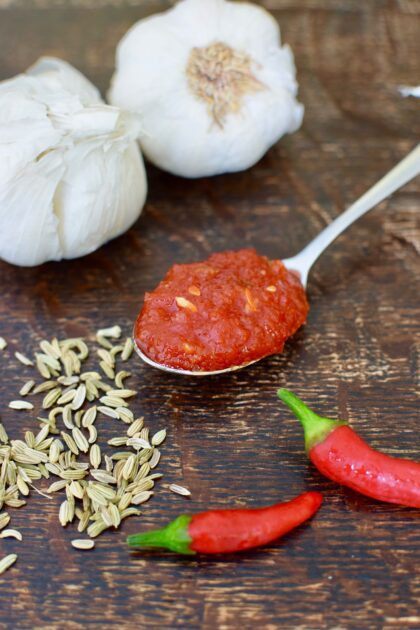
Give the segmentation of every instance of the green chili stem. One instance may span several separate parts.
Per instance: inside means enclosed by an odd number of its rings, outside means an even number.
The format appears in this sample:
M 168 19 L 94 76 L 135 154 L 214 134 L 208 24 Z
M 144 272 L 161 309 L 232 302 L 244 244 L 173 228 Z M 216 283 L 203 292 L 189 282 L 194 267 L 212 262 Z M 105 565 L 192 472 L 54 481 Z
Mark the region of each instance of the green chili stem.
M 341 421 L 337 421 L 327 418 L 319 416 L 308 407 L 295 395 L 291 392 L 285 389 L 278 389 L 277 396 L 290 408 L 300 421 L 304 429 L 305 443 L 305 447 L 307 454 L 315 446 L 326 439 L 326 438 L 334 429 L 348 423 Z
M 183 554 L 192 554 L 196 553 L 190 547 L 192 540 L 188 532 L 188 527 L 191 521 L 191 516 L 185 515 L 181 515 L 162 529 L 154 530 L 138 534 L 128 536 L 127 541 L 129 546 L 141 548 L 146 547 L 156 547 L 168 549 Z

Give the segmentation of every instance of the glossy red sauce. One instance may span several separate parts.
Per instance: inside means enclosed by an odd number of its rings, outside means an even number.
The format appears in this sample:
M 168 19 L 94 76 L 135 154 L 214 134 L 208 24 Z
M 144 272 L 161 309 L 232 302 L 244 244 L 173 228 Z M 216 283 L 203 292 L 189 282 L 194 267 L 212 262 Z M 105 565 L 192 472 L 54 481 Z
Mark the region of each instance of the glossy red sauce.
M 247 363 L 270 354 L 281 352 L 285 342 L 306 320 L 308 305 L 303 287 L 295 274 L 287 270 L 280 260 L 271 261 L 259 255 L 252 249 L 216 253 L 203 262 L 173 266 L 155 290 L 145 295 L 145 301 L 135 325 L 135 341 L 144 354 L 159 364 L 185 370 L 210 371 Z

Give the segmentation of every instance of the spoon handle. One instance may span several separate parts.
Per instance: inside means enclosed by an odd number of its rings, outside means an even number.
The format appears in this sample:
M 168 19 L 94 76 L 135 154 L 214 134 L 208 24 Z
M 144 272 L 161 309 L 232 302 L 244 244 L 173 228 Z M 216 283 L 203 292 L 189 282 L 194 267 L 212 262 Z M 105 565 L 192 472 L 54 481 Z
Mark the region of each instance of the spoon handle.
M 344 212 L 330 224 L 299 253 L 295 256 L 282 261 L 288 269 L 298 271 L 300 275 L 302 284 L 306 287 L 309 272 L 313 264 L 323 252 L 345 229 L 387 197 L 420 173 L 420 143 L 409 154 Z

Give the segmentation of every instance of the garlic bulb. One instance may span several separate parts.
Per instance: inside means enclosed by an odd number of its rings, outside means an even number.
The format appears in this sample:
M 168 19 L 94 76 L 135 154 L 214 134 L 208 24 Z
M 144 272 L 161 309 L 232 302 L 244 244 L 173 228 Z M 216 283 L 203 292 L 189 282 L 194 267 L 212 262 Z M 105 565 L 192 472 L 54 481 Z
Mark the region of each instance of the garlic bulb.
M 136 140 L 141 129 L 138 117 L 104 104 L 96 88 L 81 74 L 66 62 L 52 58 L 42 58 L 25 73 L 0 83 L 0 258 L 17 265 L 32 266 L 51 260 L 78 257 L 93 251 L 106 241 L 122 233 L 129 228 L 139 215 L 145 200 L 147 185 L 143 162 Z
M 279 26 L 273 17 L 262 8 L 252 4 L 217 0 L 183 0 L 173 8 L 165 13 L 144 19 L 133 26 L 120 42 L 117 51 L 116 70 L 109 93 L 109 102 L 141 114 L 144 134 L 140 140 L 143 151 L 150 161 L 173 173 L 188 177 L 198 177 L 245 169 L 256 163 L 283 134 L 293 132 L 301 125 L 304 107 L 296 101 L 297 86 L 292 52 L 288 46 L 281 47 Z

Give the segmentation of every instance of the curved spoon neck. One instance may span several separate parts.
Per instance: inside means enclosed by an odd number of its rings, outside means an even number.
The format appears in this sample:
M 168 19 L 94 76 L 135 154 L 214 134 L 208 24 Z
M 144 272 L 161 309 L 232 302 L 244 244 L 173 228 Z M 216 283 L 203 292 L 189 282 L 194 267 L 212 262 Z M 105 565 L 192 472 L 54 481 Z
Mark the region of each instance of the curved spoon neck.
M 306 291 L 309 272 L 311 268 L 317 257 L 313 259 L 307 254 L 307 250 L 311 243 L 300 252 L 300 253 L 293 257 L 291 257 L 282 261 L 285 267 L 290 271 L 297 272 L 299 275 L 300 282 Z
M 328 247 L 339 236 L 353 223 L 420 173 L 420 143 L 409 154 L 381 179 L 315 237 L 304 249 L 295 256 L 283 261 L 287 269 L 299 272 L 302 284 L 306 288 L 307 280 L 310 269 L 319 257 Z

